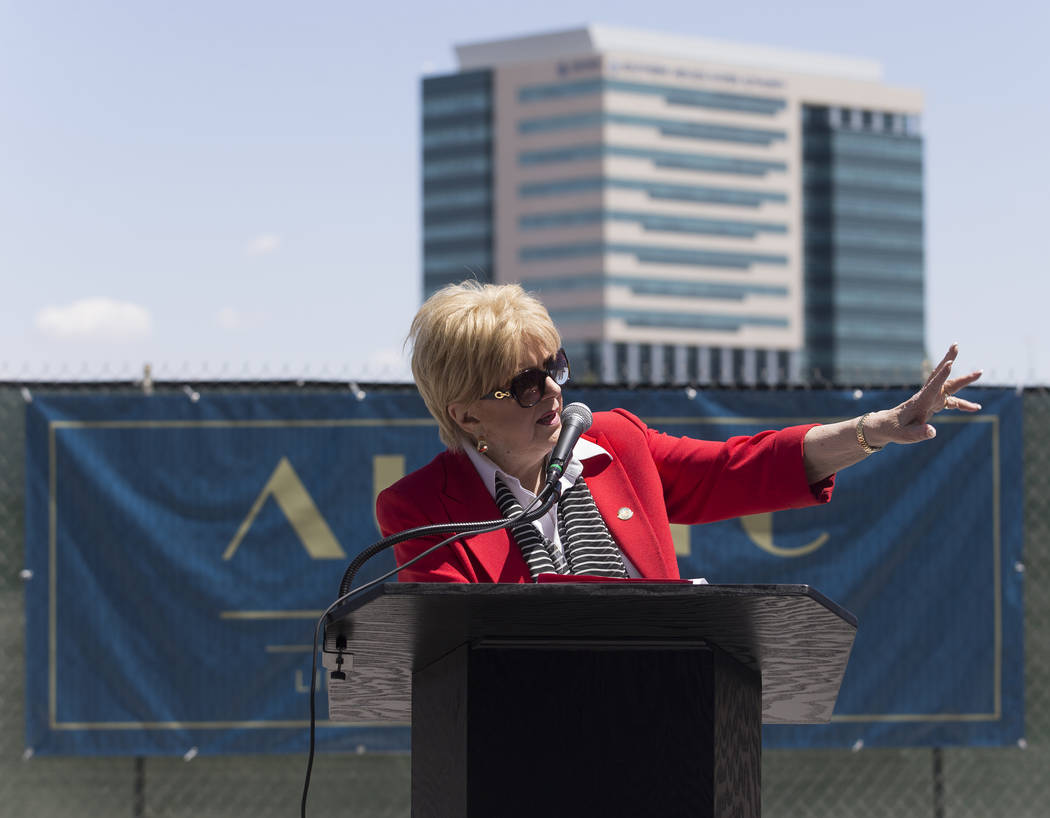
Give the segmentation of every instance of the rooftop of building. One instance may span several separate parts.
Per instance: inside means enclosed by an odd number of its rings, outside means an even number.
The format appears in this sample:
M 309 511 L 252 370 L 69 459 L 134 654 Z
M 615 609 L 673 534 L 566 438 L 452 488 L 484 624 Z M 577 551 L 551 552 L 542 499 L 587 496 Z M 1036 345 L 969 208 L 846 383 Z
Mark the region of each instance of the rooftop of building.
M 514 63 L 616 52 L 714 63 L 802 74 L 812 74 L 873 82 L 883 81 L 882 64 L 872 59 L 835 55 L 669 34 L 598 24 L 590 24 L 577 28 L 457 45 L 456 53 L 461 71 L 488 68 Z

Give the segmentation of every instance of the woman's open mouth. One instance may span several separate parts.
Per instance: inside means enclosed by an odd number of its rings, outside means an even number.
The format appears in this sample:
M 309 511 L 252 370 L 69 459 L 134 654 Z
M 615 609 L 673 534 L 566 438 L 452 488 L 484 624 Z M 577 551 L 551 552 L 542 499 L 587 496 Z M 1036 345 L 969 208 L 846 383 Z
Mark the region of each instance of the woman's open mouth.
M 561 422 L 557 411 L 551 411 L 541 416 L 537 421 L 538 425 L 553 426 Z

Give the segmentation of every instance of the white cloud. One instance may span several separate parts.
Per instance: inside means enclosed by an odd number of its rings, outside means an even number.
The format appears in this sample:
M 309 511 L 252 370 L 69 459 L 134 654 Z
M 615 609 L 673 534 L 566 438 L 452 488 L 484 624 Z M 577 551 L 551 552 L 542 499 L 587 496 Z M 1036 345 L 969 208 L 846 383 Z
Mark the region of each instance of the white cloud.
M 152 329 L 152 317 L 147 309 L 136 304 L 103 297 L 93 297 L 76 301 L 66 305 L 48 305 L 36 313 L 35 321 L 37 328 L 46 335 L 54 338 L 76 340 L 123 340 L 140 339 L 148 336 Z
M 259 312 L 246 312 L 230 306 L 226 306 L 217 311 L 214 316 L 214 323 L 221 329 L 233 332 L 251 329 L 261 326 L 265 321 L 266 316 Z
M 281 241 L 280 237 L 274 234 L 261 234 L 252 239 L 247 245 L 246 250 L 249 255 L 263 255 L 271 253 L 279 248 Z

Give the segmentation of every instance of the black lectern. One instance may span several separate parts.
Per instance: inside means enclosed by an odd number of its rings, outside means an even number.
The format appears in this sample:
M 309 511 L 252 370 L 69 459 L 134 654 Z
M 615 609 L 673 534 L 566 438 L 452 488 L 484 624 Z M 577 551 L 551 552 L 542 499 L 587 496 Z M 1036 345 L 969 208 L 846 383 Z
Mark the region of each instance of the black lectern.
M 822 723 L 830 718 L 856 630 L 856 617 L 807 586 L 744 586 L 613 582 L 570 584 L 385 584 L 333 611 L 325 633 L 325 668 L 335 670 L 340 659 L 346 680 L 329 679 L 329 718 L 348 723 L 412 722 L 412 813 L 415 818 L 512 818 L 516 816 L 759 816 L 760 808 L 761 723 Z

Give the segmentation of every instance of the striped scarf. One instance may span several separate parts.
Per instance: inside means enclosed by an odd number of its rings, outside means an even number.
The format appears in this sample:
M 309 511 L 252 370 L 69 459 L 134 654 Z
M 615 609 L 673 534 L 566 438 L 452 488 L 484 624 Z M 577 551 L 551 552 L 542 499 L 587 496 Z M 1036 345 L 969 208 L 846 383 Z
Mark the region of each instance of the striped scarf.
M 621 553 L 611 536 L 582 477 L 561 495 L 557 510 L 557 524 L 562 547 L 561 551 L 530 522 L 511 526 L 511 531 L 534 580 L 543 573 L 602 576 L 612 578 L 623 578 L 627 576 Z M 504 518 L 522 513 L 522 507 L 498 474 L 495 479 L 496 489 L 496 501 Z

